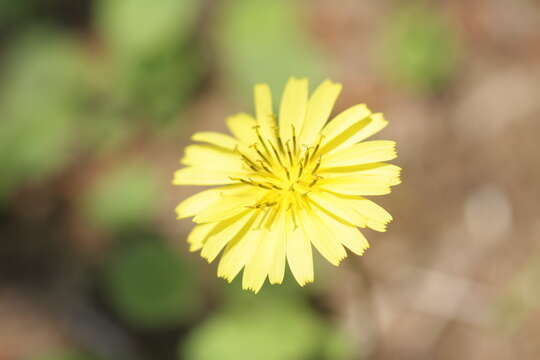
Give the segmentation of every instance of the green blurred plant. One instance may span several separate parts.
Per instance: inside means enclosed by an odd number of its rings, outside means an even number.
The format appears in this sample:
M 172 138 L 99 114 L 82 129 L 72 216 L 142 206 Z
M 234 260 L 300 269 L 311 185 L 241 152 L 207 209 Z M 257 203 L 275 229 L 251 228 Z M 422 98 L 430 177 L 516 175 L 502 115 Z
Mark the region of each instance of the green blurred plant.
M 457 35 L 450 27 L 443 13 L 425 5 L 423 1 L 415 1 L 400 8 L 386 21 L 378 53 L 383 72 L 395 82 L 423 91 L 428 91 L 439 88 L 445 84 L 457 69 L 459 57 L 459 51 Z
M 28 18 L 31 14 L 33 9 L 39 1 L 35 0 L 17 1 L 5 0 L 0 0 L 0 31 L 3 31 L 6 27 L 10 27 L 22 22 Z
M 172 48 L 185 41 L 193 27 L 199 10 L 199 0 L 157 0 L 153 1 L 141 0 L 99 0 L 96 5 L 96 25 L 116 56 L 127 57 L 137 57 L 159 52 L 166 48 Z
M 227 83 L 232 85 L 239 96 L 245 96 L 251 94 L 253 84 L 257 82 L 267 82 L 275 91 L 279 91 L 289 76 L 309 76 L 314 83 L 321 81 L 324 66 L 321 55 L 304 30 L 297 10 L 298 2 L 281 0 L 263 0 L 259 1 L 243 0 L 225 2 L 214 34 L 218 43 Z
M 286 297 L 264 296 L 253 302 L 245 303 L 241 306 L 228 306 L 222 311 L 209 318 L 206 322 L 201 325 L 188 337 L 180 355 L 180 359 L 197 360 L 233 360 L 246 358 L 262 360 L 299 360 L 315 357 L 319 359 L 351 359 L 353 355 L 352 348 L 340 332 L 335 336 L 336 330 L 316 315 L 304 302 L 290 299 Z
M 20 183 L 36 183 L 59 169 L 71 158 L 73 146 L 76 142 L 75 133 L 75 126 L 84 96 L 84 69 L 80 50 L 76 42 L 70 37 L 52 31 L 42 30 L 23 35 L 6 54 L 0 98 L 0 161 L 3 165 L 3 175 L 0 180 L 0 199 Z
M 201 301 L 197 286 L 189 267 L 182 258 L 158 238 L 150 238 L 139 241 L 129 241 L 120 245 L 114 256 L 109 261 L 105 271 L 106 295 L 118 314 L 133 326 L 148 329 L 161 328 L 176 325 L 191 318 L 199 310 Z
M 204 63 L 194 42 L 190 39 L 199 11 L 199 0 L 158 0 L 154 1 L 138 0 L 101 0 L 96 3 L 95 14 L 95 23 L 109 50 L 110 61 L 113 68 L 111 86 L 114 90 L 114 100 L 118 107 L 134 118 L 143 118 L 147 120 L 168 119 L 174 116 L 182 107 L 194 90 L 204 73 Z
M 90 188 L 82 199 L 82 211 L 90 221 L 102 227 L 122 231 L 127 229 L 145 227 L 152 218 L 160 199 L 160 191 L 157 177 L 151 167 L 139 162 L 133 162 L 121 166 L 103 174 Z
M 47 28 L 37 28 L 24 33 L 14 40 L 12 45 L 6 52 L 2 72 L 3 81 L 0 85 L 0 159 L 4 167 L 4 175 L 0 180 L 0 201 L 14 189 L 19 186 L 40 182 L 63 168 L 80 152 L 89 150 L 95 151 L 104 146 L 116 144 L 130 133 L 127 122 L 115 114 L 109 101 L 109 91 L 103 81 L 106 71 L 100 63 L 95 61 L 86 53 L 78 39 L 58 30 Z

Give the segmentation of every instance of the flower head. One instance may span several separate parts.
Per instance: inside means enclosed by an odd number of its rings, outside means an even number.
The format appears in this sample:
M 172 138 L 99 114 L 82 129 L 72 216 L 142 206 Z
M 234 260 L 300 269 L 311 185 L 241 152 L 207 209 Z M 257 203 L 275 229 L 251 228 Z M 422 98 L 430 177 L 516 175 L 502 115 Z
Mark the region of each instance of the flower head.
M 399 184 L 400 167 L 383 162 L 396 158 L 395 142 L 385 140 L 363 141 L 388 125 L 381 113 L 373 113 L 364 105 L 356 105 L 339 114 L 326 124 L 342 85 L 326 80 L 308 97 L 308 79 L 291 78 L 287 83 L 282 97 L 278 116 L 274 115 L 270 88 L 265 84 L 257 84 L 254 89 L 256 118 L 243 113 L 227 118 L 227 124 L 233 136 L 212 132 L 200 132 L 193 135 L 192 139 L 202 144 L 188 146 L 181 161 L 186 167 L 175 172 L 173 183 L 177 185 L 223 185 L 196 194 L 180 203 L 176 210 L 179 219 L 194 216 L 193 221 L 197 224 L 188 237 L 191 251 L 201 250 L 201 256 L 211 262 L 223 251 L 217 275 L 231 282 L 243 268 L 243 288 L 258 292 L 267 278 L 273 284 L 282 283 L 286 262 L 298 283 L 302 285 L 313 281 L 312 244 L 331 264 L 338 265 L 347 255 L 344 247 L 361 256 L 370 245 L 358 228 L 368 227 L 377 231 L 384 231 L 392 218 L 386 210 L 362 196 L 388 194 L 391 186 Z

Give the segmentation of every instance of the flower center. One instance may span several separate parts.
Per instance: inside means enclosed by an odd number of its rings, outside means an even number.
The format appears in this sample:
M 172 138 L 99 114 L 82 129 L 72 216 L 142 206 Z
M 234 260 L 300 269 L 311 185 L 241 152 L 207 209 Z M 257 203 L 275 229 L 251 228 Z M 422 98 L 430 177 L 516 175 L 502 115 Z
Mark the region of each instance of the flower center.
M 237 150 L 246 166 L 251 170 L 247 177 L 234 179 L 244 183 L 273 191 L 282 195 L 290 192 L 300 195 L 306 195 L 321 177 L 316 174 L 321 162 L 320 147 L 322 139 L 322 135 L 314 146 L 308 146 L 304 144 L 298 144 L 295 130 L 292 126 L 292 138 L 284 142 L 276 128 L 274 139 L 263 139 L 257 126 L 256 129 L 258 141 L 250 146 L 248 154 Z

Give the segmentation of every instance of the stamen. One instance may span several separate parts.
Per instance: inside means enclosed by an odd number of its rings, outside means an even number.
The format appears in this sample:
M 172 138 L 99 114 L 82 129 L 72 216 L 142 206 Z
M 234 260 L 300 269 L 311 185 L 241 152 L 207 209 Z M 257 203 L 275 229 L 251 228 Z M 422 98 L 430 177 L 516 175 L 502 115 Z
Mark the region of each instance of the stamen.
M 253 128 L 255 128 L 256 134 L 259 141 L 262 145 L 264 149 L 269 156 L 271 156 L 271 154 L 266 144 L 266 143 L 262 137 L 260 133 L 260 126 L 257 125 Z
M 303 166 L 302 162 L 299 162 L 299 172 L 297 176 L 297 178 L 300 178 L 302 174 L 304 169 L 304 164 Z
M 276 126 L 276 137 L 278 145 L 279 148 L 282 153 L 286 153 L 285 152 L 284 148 L 283 143 L 280 136 L 279 135 L 279 130 Z
M 265 165 L 263 161 L 259 160 L 258 162 L 261 167 L 268 173 L 271 175 L 273 175 L 270 169 Z
M 315 173 L 317 171 L 321 164 L 322 157 L 319 157 L 318 161 L 315 167 L 312 171 L 312 173 Z
M 309 185 L 310 188 L 312 186 L 315 185 L 315 183 L 321 179 L 323 178 L 321 177 L 316 175 L 312 182 Z
M 307 166 L 307 164 L 308 164 L 311 157 L 314 153 L 309 152 L 314 148 L 312 147 L 308 147 L 306 153 L 305 152 L 305 157 L 304 166 L 308 167 Z
M 256 185 L 251 179 L 247 180 L 240 178 L 238 180 L 243 183 L 250 185 Z
M 316 146 L 312 156 L 316 156 L 315 155 L 319 149 L 323 139 L 324 139 L 324 135 L 322 134 L 320 134 L 319 139 Z
M 296 135 L 295 128 L 293 124 L 291 124 L 292 130 L 293 149 L 296 155 L 297 151 L 297 146 Z
M 292 166 L 293 164 L 292 153 L 290 147 L 290 142 L 292 141 L 288 140 L 286 143 L 287 152 L 289 161 L 289 165 Z
M 257 144 L 254 144 L 252 145 L 261 158 L 269 165 L 271 165 L 271 163 L 269 159 L 261 152 L 257 146 Z
M 283 162 L 282 164 L 281 158 L 278 152 L 273 143 L 270 143 L 270 144 L 275 155 L 279 163 L 282 167 L 284 167 Z
M 251 162 L 251 160 L 246 157 L 242 155 L 241 157 L 245 164 L 255 172 L 259 171 L 259 170 L 255 164 Z

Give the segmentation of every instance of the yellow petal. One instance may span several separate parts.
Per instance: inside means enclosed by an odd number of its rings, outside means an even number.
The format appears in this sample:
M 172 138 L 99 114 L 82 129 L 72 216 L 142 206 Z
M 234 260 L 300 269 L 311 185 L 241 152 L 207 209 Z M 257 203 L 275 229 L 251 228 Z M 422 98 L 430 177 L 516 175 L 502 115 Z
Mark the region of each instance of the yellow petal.
M 370 119 L 371 111 L 363 104 L 359 105 L 356 105 L 342 112 L 335 117 L 323 128 L 322 133 L 324 137 L 322 147 L 323 153 L 332 150 L 364 127 L 371 121 Z
M 200 212 L 209 207 L 214 203 L 221 199 L 223 195 L 228 195 L 230 196 L 239 191 L 246 191 L 249 187 L 243 184 L 235 184 L 228 186 L 215 188 L 199 192 L 191 196 L 184 200 L 176 207 L 177 219 L 180 219 L 197 215 Z
M 186 167 L 175 172 L 173 182 L 174 185 L 209 185 L 232 184 L 238 181 L 231 179 L 231 177 L 239 177 L 243 175 L 242 173 L 226 171 L 212 170 L 200 167 Z
M 182 164 L 190 166 L 199 166 L 214 170 L 237 171 L 243 170 L 243 164 L 240 156 L 235 153 L 213 146 L 201 145 L 190 145 L 185 148 L 185 154 L 181 161 Z
M 244 236 L 228 243 L 225 249 L 219 264 L 218 267 L 218 276 L 225 279 L 230 283 L 234 279 L 241 270 L 254 255 L 260 234 L 260 230 L 249 230 Z
M 354 201 L 359 199 L 349 199 L 325 192 L 311 192 L 308 196 L 318 207 L 332 214 L 353 226 L 365 227 L 367 222 L 366 218 L 354 209 L 355 202 Z
M 273 111 L 272 102 L 271 90 L 267 84 L 261 83 L 263 84 L 256 84 L 254 90 L 254 95 L 255 109 L 257 121 L 260 126 L 261 133 L 264 138 L 268 139 L 275 140 L 275 132 L 276 124 Z
M 315 91 L 309 100 L 307 108 L 307 113 L 305 122 L 301 130 L 300 137 L 300 143 L 310 145 L 314 143 L 317 140 L 321 130 L 328 119 L 331 113 L 336 100 L 342 88 L 341 84 L 333 83 L 329 80 L 325 80 Z
M 308 283 L 313 282 L 314 278 L 313 267 L 313 262 L 311 244 L 304 231 L 298 228 L 290 233 L 287 238 L 287 260 L 291 271 L 297 282 L 302 286 Z
M 300 211 L 301 223 L 302 228 L 306 236 L 320 253 L 324 257 L 333 265 L 337 266 L 347 255 L 343 247 L 340 242 L 326 225 L 322 221 L 317 214 L 319 211 L 313 209 L 309 210 Z
M 355 144 L 349 146 L 322 157 L 321 169 L 327 168 L 338 167 L 354 166 L 383 161 L 391 160 L 397 157 L 397 154 L 395 148 L 396 144 L 394 141 L 382 140 L 376 140 L 374 141 L 368 141 Z
M 388 123 L 381 113 L 373 114 L 363 105 L 357 105 L 341 113 L 335 118 L 324 128 L 322 132 L 325 137 L 323 141 L 322 153 L 326 153 L 338 150 L 362 141 L 383 129 Z
M 271 261 L 271 257 L 272 245 L 268 238 L 269 234 L 267 230 L 259 230 L 260 234 L 257 240 L 257 244 L 255 252 L 253 256 L 247 264 L 244 270 L 242 284 L 243 289 L 251 290 L 256 293 L 260 290 L 267 276 Z
M 209 262 L 212 262 L 226 245 L 231 241 L 243 237 L 248 230 L 254 218 L 253 211 L 247 210 L 235 216 L 219 222 L 209 233 L 202 249 L 201 256 Z
M 212 205 L 199 211 L 193 219 L 194 222 L 198 223 L 217 222 L 229 218 L 246 210 L 250 206 L 255 205 L 258 199 L 265 190 L 248 186 L 238 188 L 238 191 L 225 193 L 220 196 Z
M 373 135 L 377 133 L 387 126 L 388 124 L 384 117 L 382 113 L 375 113 L 370 116 L 370 121 L 358 131 L 357 131 L 351 136 L 342 143 L 335 148 L 335 150 L 338 150 L 359 142 L 363 141 Z
M 207 143 L 226 149 L 230 151 L 234 150 L 238 143 L 238 141 L 232 137 L 221 133 L 213 132 L 198 132 L 192 135 L 192 140 Z
M 390 184 L 387 181 L 387 177 L 372 175 L 357 174 L 357 175 L 327 178 L 319 181 L 319 187 L 327 191 L 347 195 L 383 195 L 391 192 Z
M 401 168 L 393 164 L 379 163 L 366 164 L 353 166 L 341 167 L 321 168 L 319 171 L 323 178 L 348 176 L 357 175 L 374 176 L 381 180 L 381 181 L 390 185 L 396 185 L 400 183 L 400 176 Z
M 268 240 L 272 245 L 272 256 L 268 276 L 270 284 L 278 284 L 282 283 L 284 277 L 285 265 L 287 237 L 288 232 L 286 228 L 286 224 L 285 211 L 282 210 L 278 216 L 274 225 L 268 235 L 269 239 Z
M 303 125 L 306 115 L 308 95 L 308 80 L 305 78 L 298 79 L 293 77 L 288 80 L 282 96 L 279 117 L 279 131 L 281 139 L 284 143 L 292 138 L 292 127 L 294 126 L 296 134 L 298 134 Z
M 248 146 L 256 142 L 257 138 L 256 133 L 254 129 L 256 125 L 255 119 L 251 116 L 244 113 L 240 113 L 233 116 L 228 117 L 226 121 L 229 129 L 234 136 L 241 142 Z
M 327 214 L 327 213 L 322 212 L 319 214 L 321 218 L 326 224 L 329 229 L 342 244 L 349 249 L 354 253 L 358 255 L 362 255 L 367 248 L 369 248 L 369 243 L 365 237 L 358 228 L 346 224 Z
M 366 221 L 366 225 L 374 230 L 382 232 L 386 231 L 386 225 L 392 221 L 392 215 L 383 208 L 374 202 L 367 199 L 361 198 L 356 200 L 352 200 L 354 203 L 354 209 L 360 214 L 365 217 Z
M 209 233 L 217 224 L 211 223 L 213 224 L 202 224 L 195 226 L 188 236 L 187 241 L 190 246 L 190 251 L 193 252 L 201 249 L 205 242 Z
M 384 177 L 388 180 L 385 180 L 392 185 L 396 185 L 400 183 L 400 179 L 401 167 L 392 164 L 380 163 L 371 163 L 373 164 L 368 164 L 357 167 L 356 170 L 362 174 L 371 175 L 380 177 Z

